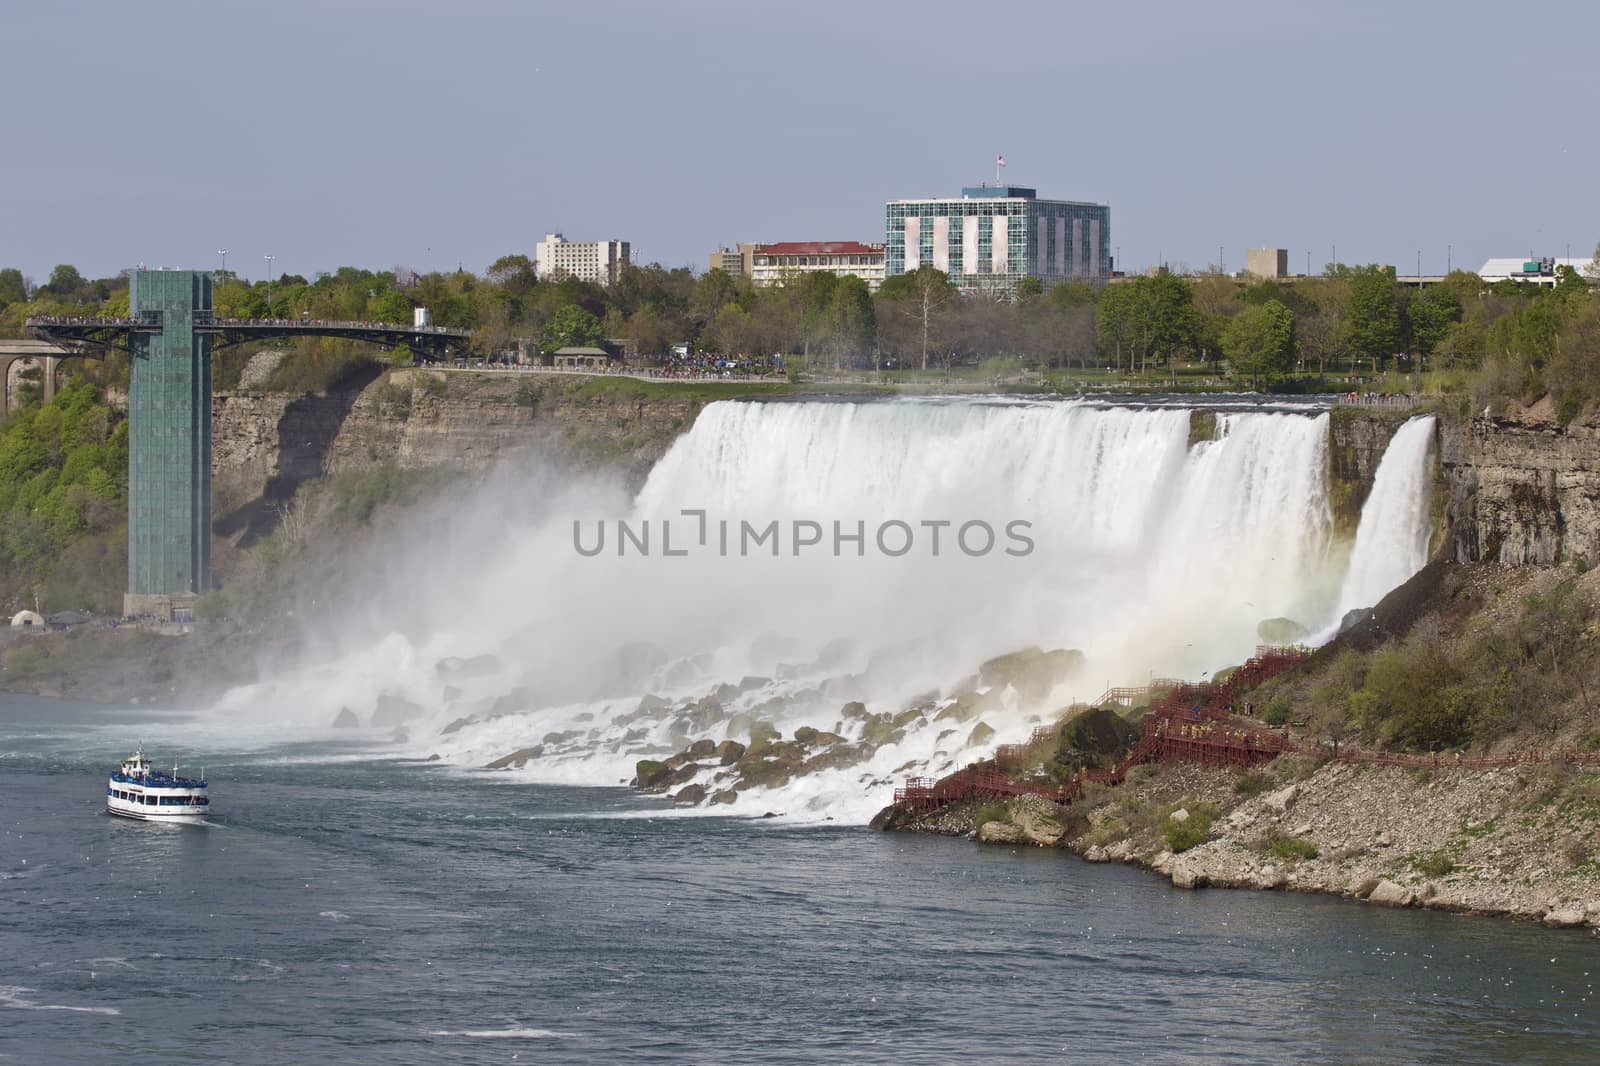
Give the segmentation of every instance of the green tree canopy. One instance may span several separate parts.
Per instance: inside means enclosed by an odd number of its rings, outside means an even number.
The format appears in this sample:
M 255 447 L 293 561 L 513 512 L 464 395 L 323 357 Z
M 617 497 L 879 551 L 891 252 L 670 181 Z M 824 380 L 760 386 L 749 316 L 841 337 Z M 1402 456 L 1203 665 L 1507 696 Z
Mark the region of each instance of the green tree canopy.
M 1232 373 L 1249 378 L 1253 386 L 1265 381 L 1269 382 L 1289 369 L 1293 343 L 1294 315 L 1284 304 L 1275 299 L 1247 307 L 1233 318 L 1221 335 L 1222 349 Z
M 596 347 L 603 337 L 600 319 L 578 305 L 567 305 L 557 310 L 545 324 L 541 337 L 541 348 L 546 351 L 554 351 L 564 347 Z
M 1401 316 L 1395 268 L 1375 264 L 1350 271 L 1347 309 L 1349 350 L 1356 357 L 1371 360 L 1375 371 L 1399 350 L 1401 339 Z

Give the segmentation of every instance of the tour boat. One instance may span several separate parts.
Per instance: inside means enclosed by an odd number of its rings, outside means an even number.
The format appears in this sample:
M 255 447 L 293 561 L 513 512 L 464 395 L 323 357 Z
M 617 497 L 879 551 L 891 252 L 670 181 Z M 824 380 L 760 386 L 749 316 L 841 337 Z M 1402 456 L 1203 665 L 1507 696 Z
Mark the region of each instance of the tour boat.
M 171 774 L 154 770 L 141 748 L 121 764 L 121 769 L 110 776 L 107 789 L 107 809 L 109 813 L 131 818 L 162 822 L 192 822 L 206 818 L 209 807 L 206 780 L 180 777 L 175 763 Z

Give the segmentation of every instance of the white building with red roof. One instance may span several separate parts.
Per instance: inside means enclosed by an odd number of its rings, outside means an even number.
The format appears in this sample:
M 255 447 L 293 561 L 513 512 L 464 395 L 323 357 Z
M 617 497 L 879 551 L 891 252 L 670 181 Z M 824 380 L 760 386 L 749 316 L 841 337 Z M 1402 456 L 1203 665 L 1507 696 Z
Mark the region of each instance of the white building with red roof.
M 753 249 L 751 275 L 754 284 L 761 286 L 782 285 L 789 279 L 809 273 L 823 272 L 838 275 L 855 275 L 866 281 L 870 290 L 875 292 L 885 278 L 885 245 L 850 241 L 831 242 L 786 242 L 756 245 Z

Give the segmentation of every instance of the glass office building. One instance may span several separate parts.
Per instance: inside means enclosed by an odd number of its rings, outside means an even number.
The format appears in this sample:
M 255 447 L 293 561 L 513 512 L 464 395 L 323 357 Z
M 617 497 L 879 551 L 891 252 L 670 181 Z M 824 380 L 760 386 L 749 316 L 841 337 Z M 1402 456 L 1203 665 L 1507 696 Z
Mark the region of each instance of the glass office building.
M 1039 199 L 1034 189 L 1007 185 L 963 188 L 960 198 L 893 200 L 886 205 L 886 275 L 890 277 L 929 265 L 946 272 L 962 290 L 1012 295 L 1023 277 L 1038 277 L 1047 288 L 1065 281 L 1107 282 L 1111 272 L 1109 206 L 1101 204 Z

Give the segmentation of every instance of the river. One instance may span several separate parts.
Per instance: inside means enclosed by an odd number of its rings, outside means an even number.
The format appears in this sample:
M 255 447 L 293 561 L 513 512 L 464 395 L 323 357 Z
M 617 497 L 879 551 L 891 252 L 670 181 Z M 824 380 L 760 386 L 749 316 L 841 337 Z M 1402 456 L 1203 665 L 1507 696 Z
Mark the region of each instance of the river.
M 579 1062 L 1035 1062 L 1114 1057 L 1148 1063 L 1243 1062 L 1588 1063 L 1600 1044 L 1600 946 L 1593 938 L 1500 921 L 1382 909 L 1294 894 L 1175 890 L 1163 879 L 1048 852 L 976 847 L 968 841 L 680 813 L 623 789 L 550 786 L 385 757 L 357 746 L 275 744 L 203 754 L 216 816 L 208 827 L 160 827 L 118 820 L 103 813 L 105 775 L 142 735 L 162 763 L 185 733 L 182 717 L 134 708 L 105 709 L 0 694 L 0 1063 Z

